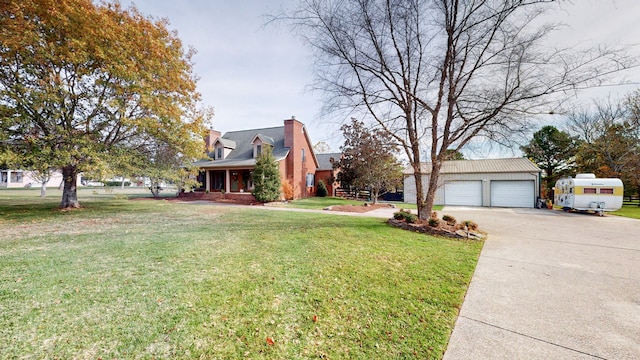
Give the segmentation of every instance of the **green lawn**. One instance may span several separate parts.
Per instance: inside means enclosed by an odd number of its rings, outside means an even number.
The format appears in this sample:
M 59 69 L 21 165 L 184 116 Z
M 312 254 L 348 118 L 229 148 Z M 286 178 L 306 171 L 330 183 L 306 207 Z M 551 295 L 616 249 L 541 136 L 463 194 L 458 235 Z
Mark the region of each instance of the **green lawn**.
M 291 201 L 283 206 L 294 208 L 320 210 L 330 206 L 341 205 L 360 205 L 365 202 L 361 200 L 350 200 L 342 198 L 336 197 L 310 197 L 308 198 L 300 199 Z
M 391 228 L 381 219 L 179 203 L 148 200 L 123 200 L 126 194 L 83 189 L 80 195 L 82 210 L 61 212 L 55 208 L 59 200 L 55 191 L 46 199 L 39 199 L 37 190 L 0 190 L 0 341 L 3 358 L 252 358 L 275 359 L 304 358 L 405 358 L 436 359 L 441 358 L 483 244 L 435 238 Z
M 609 213 L 612 214 L 631 218 L 640 219 L 640 207 L 637 202 L 635 203 L 625 203 L 621 209 L 617 211 Z
M 294 208 L 309 209 L 320 210 L 330 206 L 341 205 L 360 205 L 365 202 L 361 200 L 351 200 L 335 197 L 309 197 L 311 198 L 300 199 L 292 201 L 283 206 Z M 413 204 L 394 202 L 384 202 L 395 204 L 399 208 L 410 209 L 417 210 L 417 206 Z M 434 211 L 442 209 L 442 206 L 434 206 Z

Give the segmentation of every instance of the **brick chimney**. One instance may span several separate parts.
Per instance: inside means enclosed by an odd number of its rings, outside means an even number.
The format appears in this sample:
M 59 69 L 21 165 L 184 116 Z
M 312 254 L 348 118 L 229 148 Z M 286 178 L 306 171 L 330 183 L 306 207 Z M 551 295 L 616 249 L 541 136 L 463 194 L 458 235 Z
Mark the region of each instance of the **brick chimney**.
M 208 153 L 212 151 L 213 151 L 213 145 L 217 139 L 221 137 L 221 132 L 216 130 L 210 129 L 208 135 L 206 135 L 204 139 L 205 143 L 205 151 Z
M 285 139 L 284 146 L 286 147 L 293 148 L 294 146 L 299 140 L 304 133 L 303 127 L 302 123 L 295 119 L 295 116 L 292 116 L 291 119 L 284 120 L 285 132 Z

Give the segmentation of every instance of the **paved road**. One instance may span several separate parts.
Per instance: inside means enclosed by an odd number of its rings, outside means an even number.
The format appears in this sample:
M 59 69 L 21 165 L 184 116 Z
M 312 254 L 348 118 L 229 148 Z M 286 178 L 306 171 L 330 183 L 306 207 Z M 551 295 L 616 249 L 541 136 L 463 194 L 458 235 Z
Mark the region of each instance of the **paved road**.
M 484 247 L 445 355 L 444 360 L 475 359 L 640 359 L 640 221 L 613 216 L 600 217 L 592 215 L 566 213 L 559 211 L 528 209 L 448 208 L 440 212 L 455 216 L 459 220 L 472 219 L 490 233 Z

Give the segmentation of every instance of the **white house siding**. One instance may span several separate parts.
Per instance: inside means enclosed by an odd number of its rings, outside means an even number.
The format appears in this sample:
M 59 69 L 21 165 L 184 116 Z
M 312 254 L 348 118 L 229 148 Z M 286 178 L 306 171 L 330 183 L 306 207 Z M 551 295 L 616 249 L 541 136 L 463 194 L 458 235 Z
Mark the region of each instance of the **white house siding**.
M 475 173 L 453 174 L 441 174 L 439 178 L 439 186 L 436 192 L 434 205 L 445 205 L 444 183 L 450 181 L 469 181 L 476 180 L 482 182 L 482 206 L 488 207 L 491 206 L 491 181 L 518 180 L 528 180 L 534 182 L 534 193 L 531 199 L 531 203 L 530 207 L 534 207 L 535 202 L 535 198 L 538 194 L 539 185 L 537 173 Z M 408 203 L 416 204 L 416 188 L 413 174 L 404 176 L 404 201 Z M 429 175 L 423 175 L 423 191 L 426 195 L 428 185 Z
M 17 170 L 2 170 L 0 173 L 0 188 L 39 188 L 43 185 L 33 178 L 31 171 Z M 62 180 L 62 174 L 56 170 L 52 175 L 46 186 L 51 187 L 58 186 Z

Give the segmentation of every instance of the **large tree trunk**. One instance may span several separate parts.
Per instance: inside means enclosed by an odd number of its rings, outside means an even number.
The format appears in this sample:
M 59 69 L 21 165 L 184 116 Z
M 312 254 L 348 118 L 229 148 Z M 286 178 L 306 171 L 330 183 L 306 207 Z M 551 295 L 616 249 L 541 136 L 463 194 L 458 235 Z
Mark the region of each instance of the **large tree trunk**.
M 435 162 L 433 162 L 428 184 L 427 193 L 424 199 L 419 207 L 419 215 L 421 220 L 428 220 L 431 216 L 435 199 L 435 195 L 438 187 L 439 179 L 439 175 L 441 168 L 442 163 L 439 159 Z
M 77 189 L 76 185 L 77 179 L 77 169 L 74 165 L 70 165 L 62 168 L 63 182 L 64 184 L 62 198 L 60 203 L 59 208 L 63 209 L 70 208 L 79 208 L 80 205 L 77 199 Z
M 372 187 L 370 192 L 371 200 L 374 205 L 378 204 L 379 190 L 379 188 L 373 187 Z
M 425 199 L 423 189 L 423 174 L 420 168 L 420 164 L 416 165 L 415 163 L 412 163 L 414 170 L 414 181 L 416 185 L 416 201 L 418 213 L 419 220 L 424 220 L 428 219 L 428 215 L 424 215 L 426 214 L 425 204 L 424 199 Z

